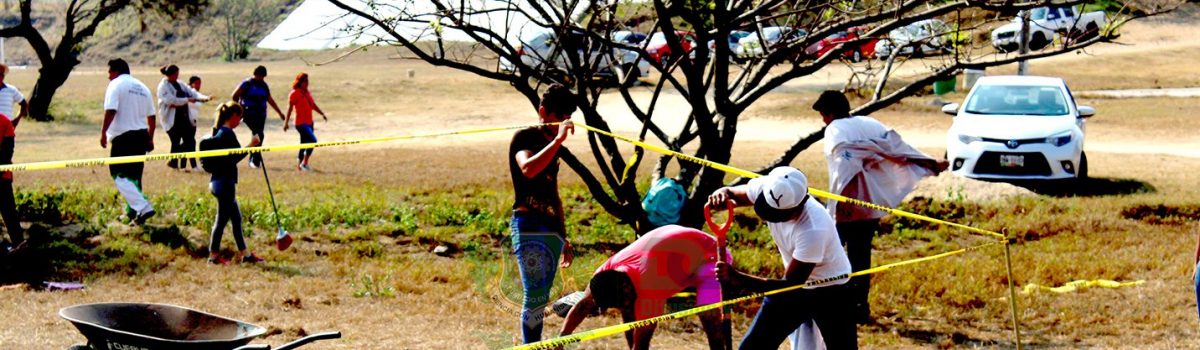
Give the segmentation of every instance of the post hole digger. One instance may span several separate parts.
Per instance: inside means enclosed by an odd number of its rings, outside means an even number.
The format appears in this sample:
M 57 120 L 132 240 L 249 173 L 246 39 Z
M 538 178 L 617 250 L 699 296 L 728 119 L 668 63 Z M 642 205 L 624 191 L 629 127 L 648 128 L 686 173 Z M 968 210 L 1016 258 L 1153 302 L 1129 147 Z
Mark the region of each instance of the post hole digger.
M 723 263 L 728 263 L 725 260 L 728 253 L 727 244 L 727 234 L 733 223 L 735 203 L 731 200 L 725 202 L 726 204 L 726 211 L 728 215 L 724 223 L 720 225 L 713 221 L 712 210 L 709 204 L 705 204 L 704 210 L 706 222 L 710 229 L 717 238 L 717 261 Z M 732 350 L 732 336 L 731 307 L 727 306 L 722 309 L 722 316 L 721 325 L 723 329 L 725 345 L 724 346 L 726 350 Z

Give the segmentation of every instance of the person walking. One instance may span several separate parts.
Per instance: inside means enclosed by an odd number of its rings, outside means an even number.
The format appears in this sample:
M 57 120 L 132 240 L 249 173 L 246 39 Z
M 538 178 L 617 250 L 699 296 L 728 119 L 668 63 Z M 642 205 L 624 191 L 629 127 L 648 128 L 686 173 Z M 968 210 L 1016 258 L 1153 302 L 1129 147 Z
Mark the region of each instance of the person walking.
M 100 141 L 102 148 L 107 148 L 111 142 L 110 157 L 124 156 L 144 155 L 154 149 L 153 134 L 156 123 L 155 109 L 152 94 L 145 84 L 130 75 L 128 63 L 118 57 L 108 62 L 109 83 L 105 94 L 104 105 L 105 112 Z M 126 216 L 134 225 L 141 225 L 156 213 L 152 205 L 142 192 L 143 184 L 142 179 L 144 162 L 109 165 L 110 173 L 118 190 L 127 202 Z
M 264 260 L 248 251 L 243 232 L 242 217 L 236 197 L 236 188 L 238 180 L 237 163 L 246 157 L 246 154 L 232 154 L 226 156 L 206 158 L 202 160 L 205 171 L 211 173 L 209 189 L 217 202 L 217 211 L 210 237 L 208 262 L 215 264 L 226 264 L 220 253 L 220 245 L 225 226 L 230 224 L 233 237 L 238 251 L 232 260 L 241 263 L 256 263 Z M 211 136 L 202 141 L 204 150 L 229 149 L 242 148 L 233 129 L 241 123 L 243 110 L 238 103 L 231 101 L 219 106 Z M 256 147 L 262 143 L 257 137 L 253 137 L 247 147 Z
M 188 80 L 188 85 L 195 91 L 198 96 L 203 97 L 203 99 L 198 100 L 188 103 L 189 116 L 193 122 L 198 121 L 199 117 L 201 114 L 201 107 L 203 106 L 203 102 L 211 101 L 211 97 L 201 93 L 202 79 L 198 76 L 191 76 Z M 193 171 L 199 171 L 194 160 L 191 164 Z
M 195 137 L 197 116 L 191 112 L 190 104 L 209 100 L 209 97 L 200 94 L 190 86 L 181 84 L 178 80 L 179 76 L 179 67 L 173 64 L 161 68 L 160 72 L 164 77 L 157 86 L 158 108 L 158 118 L 166 130 L 171 144 L 170 153 L 194 152 L 196 148 L 196 142 Z M 172 159 L 168 161 L 168 168 L 188 170 L 196 168 L 196 158 L 190 158 L 191 167 L 187 167 L 188 159 Z
M 582 297 L 568 312 L 560 336 L 570 335 L 587 316 L 597 309 L 617 308 L 626 321 L 649 319 L 663 314 L 668 298 L 688 288 L 695 288 L 697 306 L 722 302 L 722 287 L 715 274 L 718 251 L 717 239 L 701 230 L 674 225 L 666 225 L 648 232 L 604 262 L 596 271 Z M 710 349 L 724 349 L 725 335 L 721 326 L 722 310 L 719 308 L 700 313 L 701 324 L 707 336 Z M 651 325 L 627 331 L 627 343 L 631 349 L 648 349 L 656 327 Z M 726 261 L 730 261 L 729 253 L 725 252 Z
M 765 221 L 784 264 L 785 274 L 782 279 L 765 278 L 741 272 L 723 261 L 716 264 L 717 275 L 725 287 L 740 288 L 752 292 L 764 292 L 809 283 L 815 285 L 766 297 L 740 345 L 739 349 L 776 349 L 791 334 L 794 349 L 802 348 L 799 339 L 808 337 L 797 329 L 810 320 L 818 326 L 826 349 L 857 349 L 856 328 L 849 314 L 853 306 L 846 294 L 847 277 L 851 271 L 851 265 L 839 240 L 834 221 L 819 203 L 808 195 L 808 183 L 806 175 L 793 167 L 779 167 L 762 177 L 752 179 L 745 185 L 720 188 L 708 197 L 708 206 L 721 209 L 730 199 L 738 206 L 752 206 L 756 214 Z
M 0 64 L 0 117 L 0 165 L 10 165 L 15 152 L 15 128 L 28 112 L 28 104 L 22 93 L 14 86 L 4 81 L 9 71 L 8 65 Z M 13 184 L 13 174 L 10 170 L 0 173 L 0 216 L 3 220 L 9 237 L 9 242 L 0 242 L 0 253 L 5 253 L 18 249 L 23 246 L 25 241 L 22 227 L 20 225 L 20 218 L 15 203 Z M 13 110 L 14 105 L 20 105 L 19 113 L 14 114 Z
M 849 100 L 839 91 L 824 91 L 811 107 L 821 115 L 825 124 L 824 151 L 828 167 L 831 193 L 888 207 L 897 207 L 922 177 L 935 175 L 946 169 L 946 162 L 936 160 L 904 142 L 897 132 L 868 116 L 850 116 Z M 828 201 L 827 210 L 837 223 L 837 232 L 847 251 L 853 272 L 871 268 L 872 241 L 879 228 L 879 220 L 887 213 L 857 205 Z M 870 276 L 859 276 L 851 279 L 849 286 L 855 305 L 853 313 L 856 323 L 863 324 L 871 322 L 869 300 Z
M 283 127 L 284 131 L 288 130 L 293 111 L 296 111 L 295 128 L 300 137 L 300 143 L 305 144 L 318 142 L 314 132 L 314 125 L 312 114 L 314 110 L 322 115 L 323 120 L 328 121 L 327 116 L 314 101 L 308 88 L 309 82 L 307 73 L 299 73 L 291 85 L 293 89 L 289 94 L 289 104 Z M 301 171 L 312 171 L 309 162 L 314 149 L 299 149 L 297 169 Z
M 520 326 L 524 343 L 541 341 L 545 308 L 549 303 L 550 292 L 558 267 L 567 268 L 573 259 L 572 249 L 566 238 L 563 208 L 558 189 L 559 152 L 563 142 L 574 130 L 570 117 L 576 108 L 575 97 L 568 88 L 560 84 L 552 84 L 542 96 L 538 112 L 540 122 L 557 124 L 523 129 L 517 132 L 511 140 L 508 156 L 509 168 L 515 195 L 510 226 L 512 242 L 523 286 L 524 295 Z
M 244 123 L 251 131 L 253 135 L 258 137 L 260 141 L 265 141 L 264 131 L 268 105 L 276 111 L 281 120 L 285 119 L 284 115 L 273 98 L 268 85 L 265 81 L 267 74 L 267 68 L 260 65 L 255 68 L 252 76 L 242 81 L 233 93 L 231 99 L 238 102 L 243 108 Z M 261 153 L 254 153 L 249 156 L 249 163 L 252 168 L 256 168 L 261 165 L 262 161 Z

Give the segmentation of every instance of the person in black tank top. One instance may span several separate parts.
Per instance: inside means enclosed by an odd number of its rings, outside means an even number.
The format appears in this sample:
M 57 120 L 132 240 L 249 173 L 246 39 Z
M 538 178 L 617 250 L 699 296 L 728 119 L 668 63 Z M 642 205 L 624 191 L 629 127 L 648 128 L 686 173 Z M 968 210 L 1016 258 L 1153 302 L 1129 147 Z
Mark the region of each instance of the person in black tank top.
M 565 236 L 564 214 L 557 184 L 559 152 L 563 142 L 574 130 L 569 118 L 576 108 L 574 93 L 562 85 L 553 83 L 542 97 L 539 109 L 539 118 L 542 123 L 561 123 L 520 130 L 513 136 L 508 154 L 508 160 L 514 191 L 513 215 L 510 225 L 512 243 L 517 260 L 524 291 L 523 308 L 520 321 L 524 344 L 541 340 L 545 307 L 549 304 L 550 290 L 559 267 L 569 267 L 572 259 L 571 247 Z

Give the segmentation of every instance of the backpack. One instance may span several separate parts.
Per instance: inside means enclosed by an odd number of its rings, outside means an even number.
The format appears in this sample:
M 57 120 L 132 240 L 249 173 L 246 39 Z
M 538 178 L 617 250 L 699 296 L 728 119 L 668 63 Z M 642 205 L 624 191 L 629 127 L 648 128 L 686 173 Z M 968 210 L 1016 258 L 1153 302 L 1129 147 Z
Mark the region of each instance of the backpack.
M 649 222 L 657 227 L 677 223 L 680 217 L 680 212 L 686 199 L 686 192 L 682 186 L 672 179 L 668 178 L 661 178 L 651 187 L 642 202 L 642 206 L 646 213 Z
M 207 157 L 199 158 L 199 162 L 202 169 L 206 172 L 213 173 L 222 167 L 225 157 L 221 156 L 222 157 Z M 198 143 L 198 147 L 199 151 L 204 151 L 220 149 L 220 144 L 219 139 L 216 134 L 212 134 L 201 139 Z

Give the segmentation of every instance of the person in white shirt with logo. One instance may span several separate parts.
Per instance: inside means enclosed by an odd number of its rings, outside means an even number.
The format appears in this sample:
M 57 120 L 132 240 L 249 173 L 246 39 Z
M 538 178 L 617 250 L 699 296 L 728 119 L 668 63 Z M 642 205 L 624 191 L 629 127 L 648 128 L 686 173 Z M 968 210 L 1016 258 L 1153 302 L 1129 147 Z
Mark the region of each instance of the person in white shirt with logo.
M 9 70 L 6 65 L 0 64 L 0 117 L 0 165 L 12 164 L 12 160 L 15 150 L 15 128 L 28 111 L 28 104 L 24 96 L 15 86 L 5 83 L 4 80 Z M 0 242 L 0 255 L 23 246 L 24 240 L 23 230 L 19 223 L 19 216 L 15 204 L 13 193 L 13 175 L 11 171 L 0 172 L 0 216 L 3 220 L 10 238 L 10 242 Z M 20 104 L 19 114 L 14 115 L 12 106 Z
M 765 278 L 744 273 L 723 262 L 716 263 L 717 276 L 724 284 L 754 292 L 765 292 L 807 283 L 815 285 L 766 297 L 740 345 L 739 349 L 777 349 L 784 340 L 797 331 L 802 324 L 811 321 L 818 326 L 826 349 L 857 349 L 856 326 L 850 318 L 851 300 L 847 298 L 846 285 L 851 268 L 849 261 L 838 237 L 834 222 L 821 204 L 808 195 L 808 184 L 806 176 L 794 167 L 780 167 L 771 171 L 768 175 L 750 180 L 746 185 L 721 188 L 708 197 L 708 206 L 722 209 L 730 199 L 738 206 L 753 206 L 756 214 L 766 222 L 787 271 L 782 279 Z M 793 337 L 793 345 L 798 343 Z
M 104 104 L 105 113 L 100 143 L 103 148 L 107 148 L 111 142 L 110 155 L 114 157 L 123 156 L 144 155 L 154 149 L 153 134 L 156 122 L 156 111 L 152 93 L 146 85 L 130 75 L 129 64 L 119 58 L 108 61 L 110 82 L 106 90 Z M 126 215 L 135 225 L 142 225 L 149 218 L 157 214 L 142 191 L 142 177 L 144 162 L 110 165 L 110 172 L 118 190 L 127 202 Z

